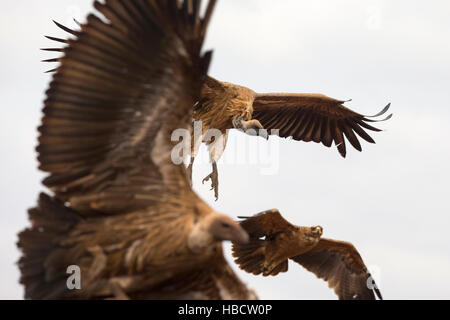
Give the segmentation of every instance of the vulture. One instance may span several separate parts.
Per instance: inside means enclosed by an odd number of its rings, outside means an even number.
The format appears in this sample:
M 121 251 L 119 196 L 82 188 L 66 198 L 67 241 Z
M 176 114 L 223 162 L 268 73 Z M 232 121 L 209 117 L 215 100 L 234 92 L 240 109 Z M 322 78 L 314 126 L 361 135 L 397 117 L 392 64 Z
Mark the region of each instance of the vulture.
M 277 209 L 261 213 L 253 217 L 247 218 L 243 217 L 241 225 L 250 235 L 250 241 L 245 244 L 233 243 L 233 254 L 239 267 L 247 272 L 255 275 L 272 276 L 288 271 L 288 263 L 289 259 L 299 264 L 307 270 L 313 273 L 319 278 L 325 280 L 341 300 L 371 300 L 382 299 L 381 293 L 364 263 L 356 248 L 351 243 L 321 238 L 324 229 L 320 226 L 308 227 L 302 227 L 294 226 L 283 218 Z
M 73 36 L 68 39 L 50 38 L 66 45 L 62 48 L 49 50 L 62 52 L 62 57 L 49 60 L 59 62 L 47 92 L 37 152 L 41 170 L 49 174 L 42 183 L 53 192 L 52 196 L 42 194 L 36 207 L 29 211 L 31 227 L 19 233 L 18 244 L 23 254 L 18 263 L 26 299 L 132 299 L 136 298 L 243 299 L 257 298 L 255 294 L 244 285 L 231 269 L 223 255 L 222 241 L 247 242 L 249 237 L 240 225 L 229 217 L 214 210 L 195 194 L 188 182 L 185 166 L 174 164 L 172 152 L 176 143 L 171 138 L 173 130 L 183 129 L 190 134 L 193 106 L 199 99 L 202 85 L 206 77 L 212 52 L 201 52 L 205 35 L 216 1 L 209 0 L 204 13 L 200 13 L 200 0 L 107 0 L 103 3 L 95 0 L 94 5 L 100 14 L 90 14 L 78 32 L 59 25 Z M 74 266 L 81 270 L 81 289 L 69 290 L 67 269 Z
M 341 156 L 345 158 L 347 153 L 346 140 L 358 151 L 363 151 L 358 136 L 369 143 L 376 143 L 366 131 L 382 131 L 369 124 L 390 119 L 391 115 L 384 119 L 380 119 L 390 108 L 390 103 L 380 112 L 373 116 L 364 116 L 344 106 L 345 101 L 334 99 L 321 94 L 291 94 L 287 93 L 275 94 L 259 94 L 245 87 L 229 83 L 222 82 L 208 76 L 203 86 L 200 99 L 194 107 L 194 120 L 201 124 L 203 131 L 201 137 L 208 145 L 213 172 L 203 180 L 203 184 L 210 179 L 217 201 L 219 184 L 218 177 L 217 162 L 223 154 L 227 139 L 228 130 L 237 129 L 246 132 L 251 135 L 261 135 L 268 139 L 269 135 L 277 135 L 283 138 L 292 138 L 296 141 L 322 143 L 325 147 L 330 147 L 335 144 Z M 192 176 L 192 169 L 199 144 L 198 141 L 191 150 L 191 161 L 188 168 L 188 174 Z M 212 139 L 206 138 L 208 130 L 221 130 L 221 139 Z

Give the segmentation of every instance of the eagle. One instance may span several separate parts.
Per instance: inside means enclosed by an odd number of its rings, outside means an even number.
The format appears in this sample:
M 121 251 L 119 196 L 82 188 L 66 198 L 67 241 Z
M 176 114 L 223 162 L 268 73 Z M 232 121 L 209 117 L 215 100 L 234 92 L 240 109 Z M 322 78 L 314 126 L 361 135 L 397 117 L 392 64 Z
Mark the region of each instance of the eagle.
M 221 241 L 248 242 L 248 234 L 237 222 L 207 205 L 192 189 L 186 176 L 185 167 L 174 163 L 172 151 L 176 144 L 170 139 L 175 129 L 190 130 L 194 103 L 199 100 L 202 85 L 207 75 L 212 53 L 202 51 L 205 35 L 216 1 L 209 0 L 204 13 L 200 14 L 200 0 L 108 0 L 103 3 L 95 0 L 94 6 L 100 14 L 90 14 L 78 32 L 59 25 L 74 36 L 66 40 L 55 38 L 50 39 L 66 44 L 64 48 L 51 50 L 63 52 L 62 57 L 50 60 L 59 62 L 47 91 L 37 152 L 41 170 L 49 174 L 43 182 L 55 195 L 41 194 L 37 207 L 28 211 L 32 226 L 20 233 L 18 245 L 22 252 L 19 266 L 26 299 L 121 299 L 145 297 L 153 298 L 248 299 L 257 297 L 233 272 L 224 257 Z M 81 269 L 81 289 L 70 291 L 67 286 L 67 270 L 71 265 Z
M 200 99 L 194 107 L 194 121 L 201 123 L 203 132 L 201 138 L 207 135 L 208 130 L 219 130 L 222 134 L 220 139 L 207 139 L 207 143 L 213 170 L 203 181 L 204 183 L 210 180 L 217 201 L 219 194 L 219 186 L 217 162 L 221 157 L 226 146 L 228 130 L 237 129 L 252 135 L 260 135 L 267 138 L 271 135 L 276 135 L 283 138 L 292 138 L 296 141 L 320 143 L 329 148 L 335 143 L 341 156 L 345 158 L 347 153 L 346 140 L 358 151 L 362 151 L 362 146 L 358 137 L 370 143 L 376 143 L 367 131 L 381 132 L 382 131 L 369 123 L 385 121 L 391 118 L 392 114 L 383 119 L 379 118 L 387 113 L 392 104 L 388 104 L 381 112 L 373 116 L 365 116 L 344 106 L 347 101 L 337 100 L 321 94 L 292 94 L 288 93 L 260 94 L 248 88 L 230 83 L 222 82 L 208 76 L 203 86 Z M 188 168 L 188 173 L 192 181 L 192 169 L 197 152 L 198 142 L 193 145 L 191 152 L 191 161 Z
M 277 209 L 273 209 L 249 218 L 244 217 L 241 226 L 250 234 L 250 241 L 245 244 L 233 243 L 233 255 L 240 268 L 253 275 L 274 276 L 288 271 L 288 260 L 292 260 L 314 274 L 319 278 L 325 280 L 341 300 L 368 300 L 383 299 L 380 291 L 357 250 L 351 243 L 322 238 L 323 230 L 322 226 L 306 227 L 296 226 L 285 220 Z

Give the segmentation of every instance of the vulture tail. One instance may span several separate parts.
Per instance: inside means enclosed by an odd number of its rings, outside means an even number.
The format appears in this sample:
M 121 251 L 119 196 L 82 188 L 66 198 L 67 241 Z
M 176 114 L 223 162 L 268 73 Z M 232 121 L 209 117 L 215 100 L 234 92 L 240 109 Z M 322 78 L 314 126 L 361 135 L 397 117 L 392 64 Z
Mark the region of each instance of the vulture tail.
M 233 243 L 233 257 L 236 258 L 235 261 L 239 266 L 239 267 L 247 272 L 255 275 L 274 276 L 282 272 L 286 272 L 288 269 L 288 262 L 287 260 L 277 266 L 271 270 L 264 270 L 265 260 L 265 255 L 266 241 L 261 239 L 253 238 L 246 244 L 241 244 Z
M 18 263 L 21 274 L 20 282 L 25 286 L 25 298 L 41 300 L 46 299 L 60 299 L 67 290 L 66 282 L 68 275 L 61 273 L 59 268 L 52 267 L 58 254 L 57 246 L 60 239 L 68 233 L 81 219 L 79 215 L 59 201 L 45 194 L 41 194 L 38 203 L 37 207 L 29 210 L 29 217 L 32 223 L 31 227 L 23 231 L 18 235 L 19 239 L 17 245 L 22 252 L 22 256 Z

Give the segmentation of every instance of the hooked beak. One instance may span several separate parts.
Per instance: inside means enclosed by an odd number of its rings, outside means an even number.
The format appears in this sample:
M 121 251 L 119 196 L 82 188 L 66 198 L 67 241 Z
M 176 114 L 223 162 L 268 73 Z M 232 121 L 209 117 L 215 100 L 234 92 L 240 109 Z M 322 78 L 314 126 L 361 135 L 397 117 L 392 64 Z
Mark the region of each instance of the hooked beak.
M 247 232 L 241 227 L 239 225 L 239 228 L 237 229 L 235 234 L 232 240 L 232 242 L 236 242 L 238 244 L 247 244 L 249 241 L 249 236 Z
M 316 226 L 311 228 L 312 233 L 316 235 L 321 236 L 323 235 L 323 228 L 320 226 Z

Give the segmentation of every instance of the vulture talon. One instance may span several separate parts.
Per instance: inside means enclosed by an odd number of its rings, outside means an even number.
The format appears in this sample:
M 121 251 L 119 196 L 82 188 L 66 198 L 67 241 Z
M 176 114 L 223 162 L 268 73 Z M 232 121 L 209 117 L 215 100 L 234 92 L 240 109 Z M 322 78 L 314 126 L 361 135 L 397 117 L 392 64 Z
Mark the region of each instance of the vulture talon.
M 213 160 L 212 164 L 213 172 L 203 179 L 202 184 L 203 184 L 208 181 L 211 181 L 211 190 L 214 190 L 215 197 L 215 201 L 218 201 L 219 193 L 219 189 L 218 172 L 217 163 Z
M 219 184 L 218 179 L 218 174 L 217 170 L 214 170 L 213 172 L 203 179 L 202 183 L 204 184 L 209 181 L 211 181 L 211 191 L 214 190 L 215 198 L 217 202 L 218 200 L 218 188 Z

